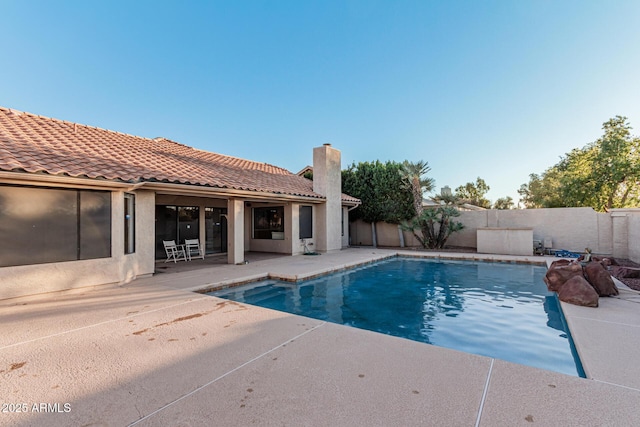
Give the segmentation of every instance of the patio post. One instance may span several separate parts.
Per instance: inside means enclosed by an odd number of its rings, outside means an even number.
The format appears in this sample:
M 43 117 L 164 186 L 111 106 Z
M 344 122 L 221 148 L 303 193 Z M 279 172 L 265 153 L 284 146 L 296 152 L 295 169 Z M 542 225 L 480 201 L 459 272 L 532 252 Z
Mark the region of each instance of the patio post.
M 237 199 L 228 199 L 228 213 L 227 217 L 228 221 L 228 260 L 228 264 L 243 264 L 245 260 L 244 259 L 244 201 Z

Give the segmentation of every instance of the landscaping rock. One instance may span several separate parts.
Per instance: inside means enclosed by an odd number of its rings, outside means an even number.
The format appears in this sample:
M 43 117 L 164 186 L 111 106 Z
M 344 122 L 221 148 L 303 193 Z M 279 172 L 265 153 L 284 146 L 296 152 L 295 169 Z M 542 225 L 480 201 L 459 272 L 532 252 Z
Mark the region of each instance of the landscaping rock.
M 618 295 L 619 291 L 609 273 L 600 262 L 589 262 L 584 268 L 585 273 L 588 281 L 593 287 L 599 296 L 611 296 Z
M 640 278 L 640 268 L 626 267 L 617 267 L 614 273 L 615 277 L 619 278 Z
M 573 260 L 565 259 L 560 259 L 552 262 L 551 266 L 548 268 L 554 268 L 568 265 L 574 262 Z
M 581 275 L 575 275 L 568 279 L 559 289 L 558 294 L 559 299 L 564 302 L 576 305 L 590 307 L 598 307 L 598 300 L 599 298 L 597 293 L 591 284 Z
M 548 270 L 544 278 L 546 284 L 549 291 L 558 292 L 565 282 L 566 282 L 571 278 L 575 276 L 583 276 L 582 266 L 577 262 L 566 260 L 557 260 L 559 261 L 554 261 Z

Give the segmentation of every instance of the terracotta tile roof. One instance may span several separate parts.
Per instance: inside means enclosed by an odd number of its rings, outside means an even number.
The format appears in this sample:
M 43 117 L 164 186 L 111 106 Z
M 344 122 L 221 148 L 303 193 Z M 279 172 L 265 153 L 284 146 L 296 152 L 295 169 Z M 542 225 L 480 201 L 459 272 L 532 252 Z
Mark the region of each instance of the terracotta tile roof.
M 312 182 L 276 166 L 200 150 L 163 138 L 150 139 L 40 116 L 0 107 L 0 170 L 94 178 L 134 183 L 148 181 L 188 184 L 193 185 L 310 197 L 324 198 L 312 190 Z M 344 195 L 343 201 L 357 202 L 357 199 Z

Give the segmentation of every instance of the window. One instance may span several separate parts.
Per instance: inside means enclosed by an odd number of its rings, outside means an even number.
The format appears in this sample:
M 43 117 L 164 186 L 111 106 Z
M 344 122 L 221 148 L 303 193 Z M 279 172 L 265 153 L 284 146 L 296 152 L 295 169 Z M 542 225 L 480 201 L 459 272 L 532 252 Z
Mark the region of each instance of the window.
M 77 218 L 79 225 L 78 245 L 79 251 L 77 259 L 83 260 L 110 257 L 111 255 L 111 193 L 102 191 L 78 191 L 79 207 Z
M 273 239 L 280 240 L 284 239 L 284 206 L 277 206 L 275 207 L 262 207 L 253 209 L 253 239 Z
M 124 254 L 130 254 L 135 252 L 135 194 L 125 194 L 124 197 Z
M 312 238 L 312 206 L 300 206 L 299 213 L 299 239 L 305 239 Z
M 104 191 L 89 191 L 11 186 L 0 186 L 0 242 L 15 242 L 0 245 L 0 267 L 111 257 L 111 193 Z

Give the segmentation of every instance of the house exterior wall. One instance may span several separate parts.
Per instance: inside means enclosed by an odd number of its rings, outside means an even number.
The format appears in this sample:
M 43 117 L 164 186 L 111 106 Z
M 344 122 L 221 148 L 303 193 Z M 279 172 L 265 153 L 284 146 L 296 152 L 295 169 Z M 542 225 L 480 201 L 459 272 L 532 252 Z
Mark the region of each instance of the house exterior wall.
M 343 207 L 342 210 L 341 235 L 342 233 L 341 240 L 341 244 L 342 248 L 348 247 L 350 243 L 349 240 L 350 240 L 349 235 L 350 231 L 349 222 L 349 210 L 347 207 Z
M 154 273 L 154 231 L 155 197 L 153 192 L 145 191 L 131 192 L 136 195 L 135 210 L 135 230 L 136 240 L 135 253 L 124 255 L 124 192 L 114 190 L 111 194 L 112 212 L 111 237 L 111 258 L 106 258 L 6 267 L 0 269 L 0 299 L 100 285 L 125 283 L 135 278 Z
M 339 150 L 332 148 L 330 144 L 324 144 L 323 146 L 314 148 L 313 155 L 314 174 L 313 187 L 315 192 L 325 197 L 326 201 L 316 209 L 316 227 L 317 235 L 316 242 L 317 250 L 324 251 L 342 249 L 342 225 L 341 154 Z
M 285 200 L 279 202 L 265 203 L 269 196 L 261 193 L 220 190 L 215 192 L 183 184 L 177 185 L 149 181 L 132 185 L 122 182 L 53 176 L 43 177 L 32 174 L 18 174 L 7 182 L 14 186 L 57 187 L 72 190 L 90 190 L 109 191 L 111 199 L 111 256 L 106 258 L 14 266 L 0 268 L 0 299 L 99 285 L 125 283 L 137 277 L 154 274 L 156 251 L 156 206 L 199 207 L 199 240 L 206 243 L 205 207 L 227 208 L 227 257 L 230 264 L 244 263 L 245 251 L 260 251 L 287 254 L 300 254 L 305 252 L 305 242 L 309 251 L 339 249 L 349 245 L 348 208 L 342 206 L 340 151 L 326 144 L 314 149 L 314 163 L 315 169 L 314 192 L 323 196 L 324 200 L 316 195 L 298 196 L 276 193 L 274 200 Z M 284 239 L 253 239 L 252 234 L 252 205 L 284 206 L 285 212 Z M 125 192 L 135 195 L 135 253 L 124 255 L 125 223 Z M 299 209 L 303 205 L 312 205 L 312 238 L 300 240 Z M 104 254 L 108 254 L 107 239 L 109 234 L 105 225 L 103 229 Z M 105 210 L 103 215 L 105 223 L 108 216 Z M 106 192 L 102 199 L 108 200 Z M 64 248 L 74 248 L 66 244 Z
M 302 206 L 311 206 L 307 204 L 291 203 L 291 215 L 290 213 L 291 220 L 291 255 L 297 255 L 305 253 L 305 244 L 310 252 L 315 251 L 317 229 L 316 225 L 317 209 L 317 205 L 312 205 L 312 237 L 310 238 L 300 239 L 300 217 L 299 213 Z
M 252 202 L 250 207 L 246 209 L 245 216 L 246 228 L 245 226 L 247 249 L 248 251 L 267 252 L 287 254 L 291 254 L 292 240 L 292 203 L 287 202 L 265 203 L 257 202 Z M 261 207 L 284 207 L 284 239 L 280 240 L 274 239 L 256 239 L 253 235 L 253 209 Z

